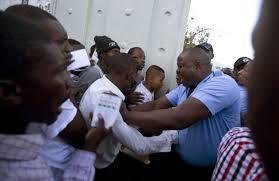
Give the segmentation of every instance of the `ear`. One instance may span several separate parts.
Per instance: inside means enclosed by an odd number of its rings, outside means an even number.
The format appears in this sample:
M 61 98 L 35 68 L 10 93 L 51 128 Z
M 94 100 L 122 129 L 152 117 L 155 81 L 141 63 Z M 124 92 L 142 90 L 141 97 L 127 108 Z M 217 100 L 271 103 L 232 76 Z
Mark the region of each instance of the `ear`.
M 0 80 L 0 104 L 5 105 L 18 105 L 22 103 L 22 88 L 20 85 L 15 82 L 11 80 Z

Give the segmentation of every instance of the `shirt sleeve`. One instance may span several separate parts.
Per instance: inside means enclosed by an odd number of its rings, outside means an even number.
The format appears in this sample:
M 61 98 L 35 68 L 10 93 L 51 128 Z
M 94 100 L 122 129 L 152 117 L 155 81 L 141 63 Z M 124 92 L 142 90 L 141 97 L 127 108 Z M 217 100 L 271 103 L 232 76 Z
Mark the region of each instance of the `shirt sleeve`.
M 192 93 L 191 97 L 193 97 L 199 100 L 208 108 L 212 115 L 216 114 L 217 113 L 223 109 L 227 107 L 233 103 L 238 99 L 239 99 L 240 93 L 239 89 L 235 81 L 224 76 L 220 76 L 211 80 L 208 83 L 204 83 L 204 85 L 200 87 Z
M 96 157 L 95 153 L 91 153 L 86 151 L 78 150 L 72 155 L 71 161 L 66 165 L 63 176 L 63 180 L 71 181 L 75 180 L 84 181 L 90 181 L 94 180 L 95 173 L 95 169 L 94 166 Z
M 91 92 L 90 88 L 89 90 L 85 92 L 84 96 L 83 96 L 79 106 L 80 112 L 81 110 L 82 115 L 86 122 L 86 123 L 88 126 L 91 125 L 91 120 L 89 116 L 90 112 L 93 112 L 95 108 L 95 103 L 97 101 L 93 98 L 96 98 L 97 95 L 95 93 Z
M 89 88 L 92 83 L 96 81 L 96 80 L 101 78 L 101 76 L 99 72 L 95 67 L 92 67 L 89 69 L 81 75 L 79 80 L 76 85 L 79 87 L 80 91 L 82 94 Z
M 112 129 L 114 137 L 116 137 L 120 143 L 121 143 L 125 146 L 130 149 L 137 154 L 142 155 L 159 152 L 167 152 L 171 151 L 171 145 L 175 142 L 177 141 L 177 137 L 178 137 L 177 131 L 172 130 L 170 131 L 164 131 L 161 135 L 157 136 L 149 137 L 145 137 L 136 129 L 126 124 L 123 120 L 122 116 L 119 114 L 117 120 Z
M 171 91 L 167 94 L 166 95 L 167 100 L 168 100 L 174 108 L 175 106 L 176 108 L 177 104 L 179 97 L 178 93 L 179 93 L 182 87 L 181 86 L 181 85 L 177 87 Z
M 63 103 L 61 107 L 62 109 L 62 111 L 58 116 L 55 122 L 47 127 L 46 132 L 46 136 L 49 138 L 53 138 L 57 136 L 58 136 L 59 133 L 66 128 L 69 123 L 71 123 L 75 116 L 77 112 L 77 110 L 76 108 L 70 100 L 69 99 Z

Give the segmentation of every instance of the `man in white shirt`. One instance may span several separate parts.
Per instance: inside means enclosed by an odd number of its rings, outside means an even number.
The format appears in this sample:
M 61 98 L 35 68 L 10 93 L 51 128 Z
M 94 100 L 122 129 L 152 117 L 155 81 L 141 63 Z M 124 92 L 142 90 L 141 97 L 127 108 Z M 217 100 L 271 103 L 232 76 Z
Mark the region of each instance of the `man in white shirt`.
M 123 121 L 122 117 L 119 113 L 115 123 L 112 127 L 112 134 L 106 137 L 100 144 L 96 153 L 97 155 L 95 166 L 100 169 L 105 168 L 112 164 L 114 160 L 119 152 L 119 149 L 122 144 L 137 154 L 142 155 L 158 152 L 169 152 L 171 149 L 171 145 L 176 141 L 177 137 L 177 131 L 165 131 L 159 136 L 148 137 L 144 137 L 139 131 L 132 127 L 128 125 Z M 80 109 L 84 117 L 88 124 L 90 124 L 91 120 L 87 113 L 94 111 L 96 102 L 96 99 L 100 93 L 108 92 L 114 94 L 118 96 L 124 101 L 125 97 L 125 93 L 130 89 L 133 81 L 136 74 L 136 67 L 130 56 L 124 53 L 119 54 L 115 55 L 110 59 L 108 66 L 108 74 L 104 76 L 100 79 L 94 82 L 85 93 L 81 101 L 80 105 Z

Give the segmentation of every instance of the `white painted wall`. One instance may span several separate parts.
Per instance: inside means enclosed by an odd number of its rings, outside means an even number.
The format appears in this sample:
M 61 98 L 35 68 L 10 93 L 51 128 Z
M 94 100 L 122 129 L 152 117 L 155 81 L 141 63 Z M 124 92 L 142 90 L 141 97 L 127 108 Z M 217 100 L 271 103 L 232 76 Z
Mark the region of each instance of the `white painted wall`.
M 94 36 L 99 35 L 107 35 L 119 43 L 122 52 L 127 52 L 129 48 L 136 46 L 142 47 L 145 51 L 146 55 L 146 65 L 145 70 L 152 64 L 161 66 L 166 71 L 166 78 L 165 83 L 166 87 L 174 88 L 176 85 L 175 81 L 176 59 L 178 55 L 182 50 L 186 26 L 189 10 L 191 0 L 29 0 L 29 3 L 34 5 L 51 3 L 51 8 L 50 12 L 55 15 L 65 28 L 68 33 L 69 38 L 72 38 L 84 43 L 88 50 L 93 43 Z M 10 5 L 21 3 L 23 0 L 0 0 L 0 8 L 4 9 Z
M 57 0 L 55 15 L 63 25 L 67 31 L 70 38 L 76 39 L 85 44 L 88 50 L 93 43 L 93 39 L 95 35 L 106 35 L 118 42 L 123 52 L 127 52 L 130 47 L 139 46 L 145 50 L 146 56 L 146 69 L 150 65 L 155 64 L 160 66 L 166 71 L 166 76 L 165 85 L 172 88 L 176 86 L 175 81 L 176 59 L 178 55 L 182 50 L 184 38 L 185 28 L 187 21 L 189 10 L 191 0 L 78 0 Z

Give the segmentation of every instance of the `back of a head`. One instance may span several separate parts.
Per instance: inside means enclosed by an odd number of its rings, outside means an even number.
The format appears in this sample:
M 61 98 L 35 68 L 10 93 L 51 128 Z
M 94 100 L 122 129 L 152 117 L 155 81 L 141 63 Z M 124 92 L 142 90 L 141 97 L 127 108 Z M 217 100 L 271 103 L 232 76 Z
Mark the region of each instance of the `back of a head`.
M 6 12 L 12 13 L 22 17 L 30 19 L 33 22 L 37 24 L 38 23 L 42 23 L 40 22 L 44 19 L 49 19 L 57 21 L 57 20 L 54 16 L 47 12 L 39 8 L 34 6 L 28 5 L 18 4 L 20 5 L 16 5 L 8 7 L 5 11 Z
M 206 64 L 210 65 L 211 59 L 207 53 L 203 50 L 202 49 L 197 47 L 192 47 L 194 48 L 187 48 L 183 50 L 182 54 L 184 54 L 194 62 L 198 62 L 202 64 Z
M 146 74 L 146 80 L 155 76 L 159 76 L 165 73 L 163 69 L 160 67 L 156 65 L 152 65 L 147 69 Z
M 42 48 L 46 43 L 50 43 L 49 37 L 45 34 L 37 27 L 31 22 L 27 20 L 9 13 L 4 12 L 0 12 L 0 58 L 1 56 L 0 66 L 2 69 L 0 72 L 0 79 L 8 79 L 12 80 L 19 79 L 24 79 L 25 75 L 29 73 L 29 69 L 34 60 L 39 61 L 42 55 Z
M 78 41 L 74 39 L 68 39 L 69 42 L 73 49 L 72 51 L 80 50 L 81 49 L 85 49 L 85 46 L 81 43 Z
M 129 71 L 135 69 L 136 71 L 136 63 L 133 61 L 132 60 L 131 56 L 126 53 L 119 53 L 113 56 L 112 56 L 108 62 L 108 73 L 112 73 L 111 72 L 122 74 L 121 73 Z
M 279 169 L 279 139 L 278 141 L 279 134 L 278 130 L 279 124 L 278 116 L 279 110 L 279 96 L 278 92 L 279 88 L 279 49 L 277 40 L 279 39 L 279 1 L 275 0 L 265 0 L 263 2 L 261 14 L 253 34 L 253 43 L 255 50 L 255 58 L 253 64 L 253 68 L 248 93 L 248 121 L 252 130 L 253 135 L 255 139 L 256 147 L 259 152 L 262 159 L 263 159 L 265 170 L 268 175 L 270 180 L 279 180 L 279 175 L 278 171 Z

